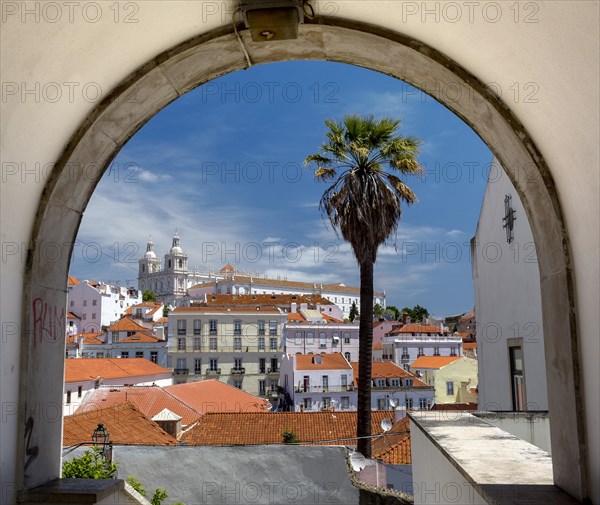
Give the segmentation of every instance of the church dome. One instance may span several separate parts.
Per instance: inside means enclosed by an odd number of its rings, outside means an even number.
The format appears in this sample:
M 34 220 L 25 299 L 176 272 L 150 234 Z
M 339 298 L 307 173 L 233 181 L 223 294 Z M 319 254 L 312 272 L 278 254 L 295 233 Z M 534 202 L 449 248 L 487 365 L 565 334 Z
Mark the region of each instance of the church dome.
M 149 260 L 152 259 L 156 259 L 156 254 L 154 253 L 153 246 L 153 242 L 150 235 L 148 242 L 147 243 L 147 250 L 144 256 L 144 258 Z
M 178 233 L 176 232 L 173 238 L 172 247 L 170 250 L 171 255 L 172 254 L 184 254 L 182 249 L 180 246 L 180 239 Z

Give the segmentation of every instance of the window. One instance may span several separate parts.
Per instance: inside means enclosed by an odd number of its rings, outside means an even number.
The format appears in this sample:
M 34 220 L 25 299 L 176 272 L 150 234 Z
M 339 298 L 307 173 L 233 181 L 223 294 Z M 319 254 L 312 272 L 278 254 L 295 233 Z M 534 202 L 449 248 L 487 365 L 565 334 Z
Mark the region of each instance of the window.
M 433 355 L 436 356 L 440 356 L 440 351 L 439 347 L 434 347 Z
M 350 362 L 351 360 L 351 356 L 350 352 L 346 352 L 344 355 L 346 359 L 346 360 Z
M 81 398 L 82 396 L 82 386 L 78 386 L 78 398 Z
M 187 360 L 184 358 L 178 358 L 177 361 L 177 370 L 187 373 L 187 368 L 186 370 L 187 364 Z
M 328 377 L 327 375 L 323 375 L 322 378 L 322 388 L 323 392 L 327 392 L 329 389 L 329 382 Z
M 259 320 L 258 323 L 258 335 L 265 335 L 265 321 L 263 320 Z
M 217 351 L 217 337 L 210 337 L 209 342 L 209 350 L 212 351 Z
M 85 320 L 87 319 L 87 315 L 85 312 L 82 316 L 82 319 Z
M 270 320 L 269 323 L 269 334 L 272 335 L 277 335 L 277 321 L 275 320 Z
M 326 333 L 322 332 L 319 335 L 319 343 L 320 348 L 326 348 L 327 344 L 326 338 Z
M 71 392 L 69 389 L 66 394 L 66 404 L 70 404 L 71 402 Z
M 513 410 L 516 411 L 522 411 L 526 408 L 523 357 L 522 346 L 509 346 L 510 373 L 511 379 L 512 398 Z
M 312 408 L 312 399 L 310 398 L 304 398 L 303 403 L 304 409 L 307 410 L 311 410 Z
M 70 307 L 74 307 L 74 300 L 71 300 L 70 303 Z
M 218 359 L 216 358 L 211 358 L 210 361 L 210 370 L 212 371 L 216 371 L 218 368 Z
M 277 350 L 277 337 L 270 337 L 270 350 Z
M 418 350 L 418 357 L 423 356 L 424 356 L 424 349 L 423 347 L 419 347 Z
M 92 306 L 97 306 L 97 300 L 95 299 L 93 300 L 92 301 Z
M 302 333 L 300 332 L 296 332 L 295 335 L 295 343 L 296 345 L 300 345 L 302 341 Z
M 121 358 L 128 358 L 129 356 L 129 352 L 127 351 L 122 351 L 121 354 Z
M 413 408 L 413 399 L 408 397 L 407 397 L 405 401 L 406 409 L 408 410 L 412 410 Z
M 314 344 L 314 333 L 312 332 L 307 332 L 306 336 L 307 344 Z
M 343 335 L 345 345 L 350 343 L 350 333 L 344 333 Z
M 200 351 L 201 349 L 201 338 L 199 337 L 194 337 L 193 342 L 193 350 L 196 351 Z
M 322 407 L 323 409 L 327 409 L 331 407 L 331 398 L 329 397 L 323 397 L 322 400 Z
M 451 347 L 450 352 L 450 356 L 455 356 L 457 355 L 456 348 L 457 347 Z
M 180 337 L 182 338 L 178 338 L 178 342 L 177 347 L 178 351 L 186 351 L 186 338 L 184 337 Z
M 234 379 L 233 381 L 233 385 L 235 388 L 242 389 L 242 380 L 240 379 Z
M 197 319 L 194 319 L 193 322 L 193 331 L 194 335 L 200 335 L 201 333 L 201 320 Z
M 427 410 L 427 399 L 425 398 L 419 398 L 419 410 Z
M 278 359 L 276 358 L 271 358 L 271 372 L 278 372 Z
M 405 379 L 404 384 L 405 382 L 405 387 L 412 387 L 413 385 L 413 379 Z
M 234 367 L 236 370 L 240 370 L 242 367 L 242 358 L 234 358 Z
M 142 351 L 136 351 L 136 358 L 144 358 L 144 352 Z
M 451 381 L 447 381 L 446 384 L 447 395 L 454 395 L 454 383 Z
M 259 395 L 264 396 L 266 393 L 266 388 L 265 381 L 266 380 L 262 379 L 258 381 L 259 389 Z
M 195 358 L 194 361 L 194 373 L 197 375 L 201 374 L 201 359 L 199 358 Z
M 209 323 L 209 331 L 210 335 L 216 335 L 217 333 L 217 320 L 210 320 Z
M 391 380 L 390 378 L 390 383 L 392 387 L 400 387 L 400 379 L 396 378 L 392 378 Z
M 151 351 L 150 356 L 150 361 L 154 362 L 152 363 L 157 363 L 158 359 L 158 352 L 156 351 Z
M 276 379 L 271 379 L 270 382 L 270 391 L 273 392 L 277 392 L 278 384 L 278 380 Z
M 258 349 L 261 350 L 265 350 L 265 338 L 263 337 L 259 337 L 258 340 Z
M 241 335 L 242 333 L 242 321 L 240 320 L 234 320 L 234 335 Z
M 89 301 L 85 300 L 83 302 L 83 306 L 87 306 L 87 302 Z
M 94 321 L 96 318 L 96 313 L 92 313 L 92 317 L 91 317 Z
M 186 333 L 186 320 L 181 319 L 177 321 L 178 335 L 185 335 Z
M 266 362 L 265 358 L 260 358 L 259 361 L 259 373 L 265 373 L 266 369 Z
M 349 408 L 350 404 L 349 401 L 349 397 L 341 397 L 341 401 L 340 408 L 344 410 L 350 409 Z
M 377 410 L 386 410 L 388 402 L 386 398 L 378 398 L 377 401 Z
M 342 374 L 340 378 L 340 383 L 342 391 L 348 390 L 347 389 L 347 376 L 346 374 Z
M 241 351 L 242 346 L 241 337 L 234 337 L 234 350 L 237 351 Z

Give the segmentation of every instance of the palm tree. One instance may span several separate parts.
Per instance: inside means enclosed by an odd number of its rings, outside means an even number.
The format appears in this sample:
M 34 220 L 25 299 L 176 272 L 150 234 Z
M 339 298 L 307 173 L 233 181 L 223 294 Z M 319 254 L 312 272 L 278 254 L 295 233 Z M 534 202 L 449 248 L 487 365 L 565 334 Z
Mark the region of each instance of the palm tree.
M 350 243 L 360 268 L 359 376 L 358 380 L 357 437 L 367 437 L 371 435 L 371 376 L 373 325 L 373 270 L 378 248 L 396 231 L 402 212 L 401 203 L 412 204 L 417 200 L 412 190 L 391 172 L 402 174 L 415 174 L 422 170 L 416 159 L 420 142 L 416 138 L 399 136 L 395 133 L 401 121 L 390 118 L 375 119 L 371 116 L 346 115 L 339 123 L 329 119 L 325 121 L 327 139 L 320 147 L 319 152 L 306 157 L 305 164 L 315 166 L 315 179 L 333 182 L 325 191 L 320 201 L 320 211 L 328 217 L 336 233 L 340 230 L 344 240 Z M 371 457 L 371 438 L 358 438 L 357 450 L 367 457 Z

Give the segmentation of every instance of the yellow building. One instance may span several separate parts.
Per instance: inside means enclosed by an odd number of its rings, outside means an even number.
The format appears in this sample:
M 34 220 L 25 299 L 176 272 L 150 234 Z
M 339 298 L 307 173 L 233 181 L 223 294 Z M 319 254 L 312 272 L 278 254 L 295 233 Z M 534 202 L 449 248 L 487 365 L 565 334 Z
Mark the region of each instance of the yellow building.
M 435 403 L 459 403 L 464 401 L 464 395 L 460 395 L 461 387 L 468 390 L 477 386 L 478 367 L 477 360 L 462 356 L 421 356 L 414 361 L 410 367 L 410 371 L 418 376 L 421 380 L 435 389 Z

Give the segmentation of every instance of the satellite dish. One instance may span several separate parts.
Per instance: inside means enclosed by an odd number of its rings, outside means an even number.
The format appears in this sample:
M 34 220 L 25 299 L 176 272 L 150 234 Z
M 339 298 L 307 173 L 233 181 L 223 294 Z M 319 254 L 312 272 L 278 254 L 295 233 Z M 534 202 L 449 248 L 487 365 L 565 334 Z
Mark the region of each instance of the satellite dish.
M 393 408 L 397 407 L 398 403 L 397 399 L 392 399 L 394 398 L 390 399 L 389 398 L 389 403 L 392 408 Z
M 381 421 L 381 427 L 384 432 L 386 432 L 390 431 L 393 425 L 392 421 L 391 420 L 386 418 Z
M 360 453 L 355 451 L 351 454 L 350 458 L 350 462 L 354 471 L 358 472 L 359 471 L 366 467 L 367 463 L 366 458 Z

